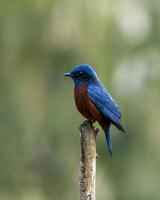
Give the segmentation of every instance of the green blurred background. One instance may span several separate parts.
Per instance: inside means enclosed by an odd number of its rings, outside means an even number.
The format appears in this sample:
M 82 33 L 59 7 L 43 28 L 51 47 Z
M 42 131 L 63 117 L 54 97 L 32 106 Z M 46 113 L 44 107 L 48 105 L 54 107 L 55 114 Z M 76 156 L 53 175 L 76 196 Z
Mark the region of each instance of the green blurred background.
M 111 159 L 107 151 L 104 134 L 101 130 L 97 138 L 97 151 L 99 155 L 97 162 L 97 200 L 160 200 L 160 109 L 159 105 L 160 97 L 160 0 L 102 0 L 98 1 L 94 0 L 52 0 L 17 0 L 13 1 L 1 0 L 0 5 L 0 200 L 66 200 L 79 199 L 79 135 L 78 126 L 85 119 L 76 112 L 73 97 L 73 85 L 72 81 L 63 77 L 63 73 L 68 71 L 76 65 L 83 63 L 87 63 L 93 66 L 122 109 L 122 119 L 126 132 L 125 136 L 116 129 L 112 127 L 113 149 L 113 158 Z

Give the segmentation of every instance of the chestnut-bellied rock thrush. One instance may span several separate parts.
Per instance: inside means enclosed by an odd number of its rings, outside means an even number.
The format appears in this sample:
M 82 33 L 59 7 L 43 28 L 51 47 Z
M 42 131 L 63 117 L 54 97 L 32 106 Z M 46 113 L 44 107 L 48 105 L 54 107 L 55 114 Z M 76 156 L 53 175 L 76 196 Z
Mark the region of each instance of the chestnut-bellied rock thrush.
M 110 133 L 110 127 L 112 123 L 115 126 L 120 130 L 124 132 L 124 130 L 121 121 L 121 114 L 119 106 L 118 106 L 102 83 L 98 77 L 96 73 L 90 65 L 86 64 L 82 64 L 78 66 L 77 66 L 72 70 L 69 72 L 64 74 L 64 76 L 68 76 L 72 78 L 75 84 L 74 93 L 74 95 L 76 106 L 78 110 L 84 117 L 93 122 L 98 121 L 98 122 L 103 129 L 105 133 L 109 152 L 112 157 L 112 143 Z

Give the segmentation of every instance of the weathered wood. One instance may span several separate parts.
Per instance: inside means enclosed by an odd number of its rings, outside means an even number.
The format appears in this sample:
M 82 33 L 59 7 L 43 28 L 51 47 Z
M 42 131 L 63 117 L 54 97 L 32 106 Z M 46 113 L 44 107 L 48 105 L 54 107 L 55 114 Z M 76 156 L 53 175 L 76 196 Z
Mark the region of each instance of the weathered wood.
M 80 171 L 80 200 L 95 200 L 96 198 L 95 192 L 96 180 L 96 137 L 98 130 L 93 127 L 91 123 L 92 122 L 86 121 L 85 122 L 81 124 L 80 129 Z

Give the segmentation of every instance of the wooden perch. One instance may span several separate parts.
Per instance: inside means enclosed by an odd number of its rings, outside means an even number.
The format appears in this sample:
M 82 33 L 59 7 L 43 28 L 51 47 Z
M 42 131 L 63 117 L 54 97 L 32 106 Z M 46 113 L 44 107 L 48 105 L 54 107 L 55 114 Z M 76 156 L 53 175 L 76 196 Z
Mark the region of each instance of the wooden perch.
M 95 129 L 90 121 L 85 121 L 85 122 L 81 124 L 80 129 L 80 171 L 80 200 L 95 200 L 96 198 L 95 194 L 96 178 L 96 136 L 98 132 L 98 129 Z

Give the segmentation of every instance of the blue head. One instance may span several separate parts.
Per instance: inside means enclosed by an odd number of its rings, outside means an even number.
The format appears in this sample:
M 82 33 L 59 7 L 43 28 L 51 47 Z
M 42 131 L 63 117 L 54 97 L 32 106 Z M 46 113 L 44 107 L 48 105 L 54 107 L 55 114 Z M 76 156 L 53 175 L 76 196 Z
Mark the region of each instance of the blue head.
M 98 81 L 98 77 L 96 73 L 90 65 L 86 64 L 82 64 L 78 66 L 77 66 L 69 72 L 64 74 L 64 76 L 68 76 L 71 77 L 76 85 L 79 85 L 87 82 Z

